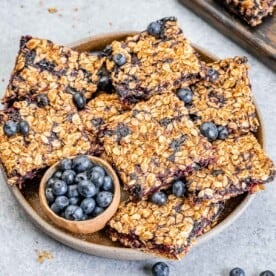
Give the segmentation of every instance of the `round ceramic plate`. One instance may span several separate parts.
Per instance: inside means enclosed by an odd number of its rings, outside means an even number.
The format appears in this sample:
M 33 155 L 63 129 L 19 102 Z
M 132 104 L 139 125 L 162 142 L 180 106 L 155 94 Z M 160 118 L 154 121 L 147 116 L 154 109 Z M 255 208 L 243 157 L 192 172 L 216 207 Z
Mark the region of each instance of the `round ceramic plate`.
M 59 228 L 54 225 L 45 215 L 40 208 L 38 192 L 39 183 L 34 183 L 21 190 L 20 190 L 15 186 L 10 187 L 13 194 L 21 206 L 27 213 L 33 222 L 44 232 L 53 238 L 73 248 L 84 252 L 90 254 L 109 258 L 131 260 L 140 260 L 154 258 L 154 256 L 135 250 L 123 247 L 118 243 L 114 243 L 107 237 L 103 231 L 92 234 L 85 235 L 73 234 Z M 245 194 L 227 201 L 225 209 L 220 217 L 219 222 L 216 226 L 197 240 L 197 246 L 210 239 L 227 227 L 240 216 L 254 198 L 254 195 Z M 126 32 L 124 33 L 114 33 L 91 37 L 70 45 L 74 49 L 78 51 L 95 51 L 100 50 L 106 45 L 110 43 L 114 40 L 123 40 L 127 35 L 134 34 L 134 32 Z M 202 60 L 209 62 L 213 61 L 217 58 L 206 51 L 195 46 L 200 55 Z M 264 147 L 264 140 L 263 129 L 260 127 L 256 136 L 261 145 Z M 262 127 L 262 125 L 259 111 L 257 113 Z

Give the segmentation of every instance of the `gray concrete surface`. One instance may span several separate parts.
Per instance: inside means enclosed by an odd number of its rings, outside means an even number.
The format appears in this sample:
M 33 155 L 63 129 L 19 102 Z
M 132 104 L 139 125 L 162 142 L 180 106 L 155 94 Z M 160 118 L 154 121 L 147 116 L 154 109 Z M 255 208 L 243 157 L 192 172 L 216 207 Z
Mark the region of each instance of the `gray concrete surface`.
M 222 58 L 237 55 L 248 55 L 251 68 L 250 75 L 255 96 L 263 115 L 266 128 L 267 146 L 269 155 L 276 161 L 276 77 L 274 73 L 238 46 L 233 43 L 184 7 L 175 0 L 112 0 L 96 0 L 92 1 L 78 0 L 57 1 L 51 0 L 46 1 L 30 0 L 0 0 L 0 28 L 1 32 L 0 47 L 0 92 L 4 93 L 17 51 L 20 35 L 25 34 L 48 38 L 56 42 L 64 44 L 95 34 L 114 31 L 143 29 L 150 21 L 165 16 L 174 15 L 178 17 L 187 36 L 194 42 Z M 152 265 L 152 261 L 141 262 L 119 261 L 90 256 L 73 250 L 49 238 L 34 226 L 23 211 L 19 207 L 6 186 L 1 179 L 0 191 L 0 275 L 6 276 L 13 275 L 115 275 L 151 275 L 145 267 Z M 228 275 L 228 271 L 236 265 L 244 268 L 248 276 L 257 276 L 262 270 L 269 269 L 276 271 L 276 185 L 269 185 L 265 192 L 260 193 L 247 211 L 231 226 L 225 231 L 207 243 L 192 250 L 188 256 L 181 261 L 170 263 L 171 275 L 199 276 L 212 275 Z M 36 249 L 51 251 L 55 259 L 45 261 L 42 265 L 37 262 Z M 57 13 L 51 14 L 47 11 L 50 6 L 58 9 Z

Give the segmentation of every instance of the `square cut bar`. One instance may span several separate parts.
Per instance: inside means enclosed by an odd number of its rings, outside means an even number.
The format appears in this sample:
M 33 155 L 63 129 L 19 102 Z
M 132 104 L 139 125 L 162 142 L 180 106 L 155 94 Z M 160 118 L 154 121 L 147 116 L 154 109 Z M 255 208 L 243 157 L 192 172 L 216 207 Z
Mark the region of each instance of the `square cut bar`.
M 112 82 L 118 94 L 123 101 L 134 103 L 148 98 L 155 94 L 161 94 L 167 91 L 172 91 L 177 89 L 181 83 L 189 85 L 200 79 L 205 73 L 203 64 L 199 59 L 193 48 L 183 34 L 177 23 L 175 18 L 171 17 L 162 19 L 158 21 L 162 27 L 161 33 L 158 37 L 150 35 L 145 31 L 133 36 L 128 37 L 123 41 L 114 41 L 111 45 L 112 49 L 111 56 L 106 60 L 107 68 L 111 73 Z M 118 66 L 114 61 L 114 55 L 121 54 L 127 59 L 124 65 Z
M 82 128 L 81 120 L 76 110 L 65 109 L 57 111 L 49 106 L 41 108 L 31 101 L 15 101 L 12 107 L 0 112 L 0 158 L 7 175 L 9 184 L 17 184 L 21 187 L 25 180 L 31 179 L 41 172 L 40 171 L 50 166 L 61 159 L 70 156 L 80 154 L 96 154 L 98 150 L 98 146 Z M 18 133 L 11 137 L 6 136 L 3 128 L 6 121 L 11 120 L 17 123 L 21 120 L 27 121 L 30 127 L 28 135 L 24 136 Z
M 260 1 L 252 0 L 224 0 L 224 3 L 227 8 L 233 13 L 237 15 L 246 22 L 253 27 L 262 23 L 263 18 L 272 14 L 273 13 L 273 9 L 276 5 L 276 0 L 258 0 Z
M 89 101 L 84 110 L 80 111 L 79 114 L 83 124 L 84 128 L 93 135 L 97 136 L 101 126 L 109 122 L 109 119 L 114 116 L 124 113 L 129 107 L 122 104 L 122 103 L 119 99 L 117 93 L 111 94 L 104 93 L 99 95 L 95 98 Z
M 129 247 L 170 259 L 179 259 L 187 253 L 190 247 L 194 242 L 196 237 L 200 236 L 206 228 L 212 224 L 216 220 L 223 208 L 221 203 L 211 203 L 206 202 L 199 204 L 195 204 L 187 200 L 170 195 L 166 204 L 161 207 L 149 201 L 129 202 L 125 202 L 121 203 L 117 212 L 109 222 L 107 228 L 108 234 L 112 240 L 121 242 L 124 246 Z
M 23 100 L 44 93 L 48 94 L 48 91 L 55 90 L 63 92 L 67 92 L 68 97 L 72 97 L 72 94 L 78 91 L 85 94 L 88 99 L 96 92 L 99 78 L 99 71 L 105 59 L 89 53 L 79 53 L 66 47 L 57 45 L 48 40 L 26 36 L 21 38 L 20 47 L 13 72 L 2 103 L 10 104 L 16 100 Z
M 154 192 L 163 188 L 168 188 L 174 178 L 189 174 L 195 168 L 199 166 L 207 166 L 215 157 L 214 151 L 212 145 L 200 134 L 198 129 L 189 118 L 187 110 L 179 99 L 172 93 L 156 95 L 146 102 L 141 102 L 135 105 L 132 110 L 121 115 L 115 116 L 110 119 L 110 123 L 104 126 L 102 133 L 102 139 L 104 148 L 108 159 L 112 161 L 120 176 L 125 188 L 134 199 L 146 198 Z
M 191 105 L 187 106 L 189 113 L 195 124 L 199 126 L 204 122 L 209 121 L 222 126 L 226 126 L 231 134 L 237 135 L 247 133 L 251 131 L 256 132 L 259 125 L 254 104 L 253 101 L 250 82 L 247 74 L 248 70 L 247 59 L 244 57 L 236 57 L 217 61 L 213 63 L 208 64 L 209 69 L 207 73 L 207 79 L 200 81 L 191 87 L 193 94 L 193 100 Z
M 187 177 L 188 193 L 195 201 L 208 199 L 214 202 L 225 200 L 243 193 L 246 192 L 253 192 L 261 188 L 260 185 L 273 180 L 275 173 L 275 169 L 272 161 L 267 156 L 252 133 L 232 139 L 228 139 L 224 141 L 215 141 L 213 144 L 217 153 L 217 158 L 216 162 L 201 170 L 193 172 L 190 176 Z

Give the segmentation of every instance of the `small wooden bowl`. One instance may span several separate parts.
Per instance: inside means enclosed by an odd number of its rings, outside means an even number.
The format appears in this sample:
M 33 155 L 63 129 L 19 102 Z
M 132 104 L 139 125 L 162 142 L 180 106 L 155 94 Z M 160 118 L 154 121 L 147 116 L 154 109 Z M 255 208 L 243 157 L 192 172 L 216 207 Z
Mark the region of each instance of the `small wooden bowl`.
M 111 203 L 105 211 L 101 214 L 94 218 L 82 221 L 73 221 L 65 219 L 59 216 L 52 211 L 48 205 L 45 193 L 46 185 L 49 178 L 54 174 L 57 169 L 59 162 L 56 163 L 49 168 L 45 173 L 40 183 L 39 190 L 39 198 L 41 207 L 43 211 L 51 221 L 61 228 L 65 229 L 71 232 L 79 234 L 84 234 L 93 233 L 101 230 L 115 213 L 117 209 L 120 202 L 121 193 L 120 188 L 120 183 L 118 178 L 115 172 L 111 166 L 103 159 L 92 156 L 88 156 L 92 163 L 103 167 L 113 180 L 114 186 L 114 190 L 113 199 Z M 72 159 L 75 157 L 70 157 L 68 158 Z

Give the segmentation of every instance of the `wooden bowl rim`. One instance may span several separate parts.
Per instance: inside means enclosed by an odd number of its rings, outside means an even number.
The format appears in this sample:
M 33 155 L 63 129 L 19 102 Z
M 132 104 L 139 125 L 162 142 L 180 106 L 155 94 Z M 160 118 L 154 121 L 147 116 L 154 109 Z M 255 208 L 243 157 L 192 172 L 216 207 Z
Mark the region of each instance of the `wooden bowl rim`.
M 77 231 L 73 231 L 70 227 L 78 226 L 80 228 L 84 227 L 88 225 L 95 225 L 97 224 L 102 225 L 101 229 L 105 226 L 106 222 L 114 215 L 118 208 L 120 201 L 121 196 L 120 187 L 120 183 L 117 175 L 115 171 L 109 163 L 105 160 L 101 158 L 90 155 L 85 155 L 93 162 L 101 164 L 108 173 L 112 179 L 114 184 L 114 192 L 112 201 L 110 205 L 105 209 L 103 213 L 94 218 L 82 221 L 74 221 L 68 220 L 59 216 L 52 211 L 47 203 L 45 192 L 46 185 L 48 180 L 53 174 L 52 170 L 56 168 L 60 162 L 60 160 L 47 169 L 42 178 L 40 182 L 39 189 L 39 199 L 42 210 L 52 222 L 65 229 L 71 232 L 82 234 L 94 233 L 95 231 L 88 232 L 88 230 L 82 232 L 81 230 Z M 76 156 L 70 156 L 69 159 L 72 159 Z M 99 231 L 100 229 L 96 230 Z
M 34 224 L 38 226 L 41 230 L 51 237 L 74 249 L 93 255 L 115 259 L 128 260 L 144 260 L 157 258 L 154 256 L 134 249 L 122 247 L 114 247 L 88 242 L 72 236 L 70 234 L 66 233 L 47 222 L 42 218 L 38 214 L 29 204 L 17 186 L 12 186 L 8 185 L 13 195 L 21 206 L 30 217 Z M 197 239 L 196 246 L 208 241 L 231 225 L 234 221 L 240 217 L 256 196 L 255 194 L 248 194 L 238 206 L 222 221 L 218 225 L 202 236 Z M 125 31 L 123 32 L 114 32 L 97 35 L 86 38 L 70 44 L 69 47 L 74 48 L 93 42 L 109 40 L 112 36 L 114 39 L 137 33 L 136 31 Z M 265 133 L 264 126 L 260 110 L 254 99 L 256 107 L 256 111 L 260 124 L 259 130 L 261 141 L 259 141 L 265 150 Z M 193 44 L 193 45 L 197 50 L 213 60 L 220 59 L 203 48 Z

